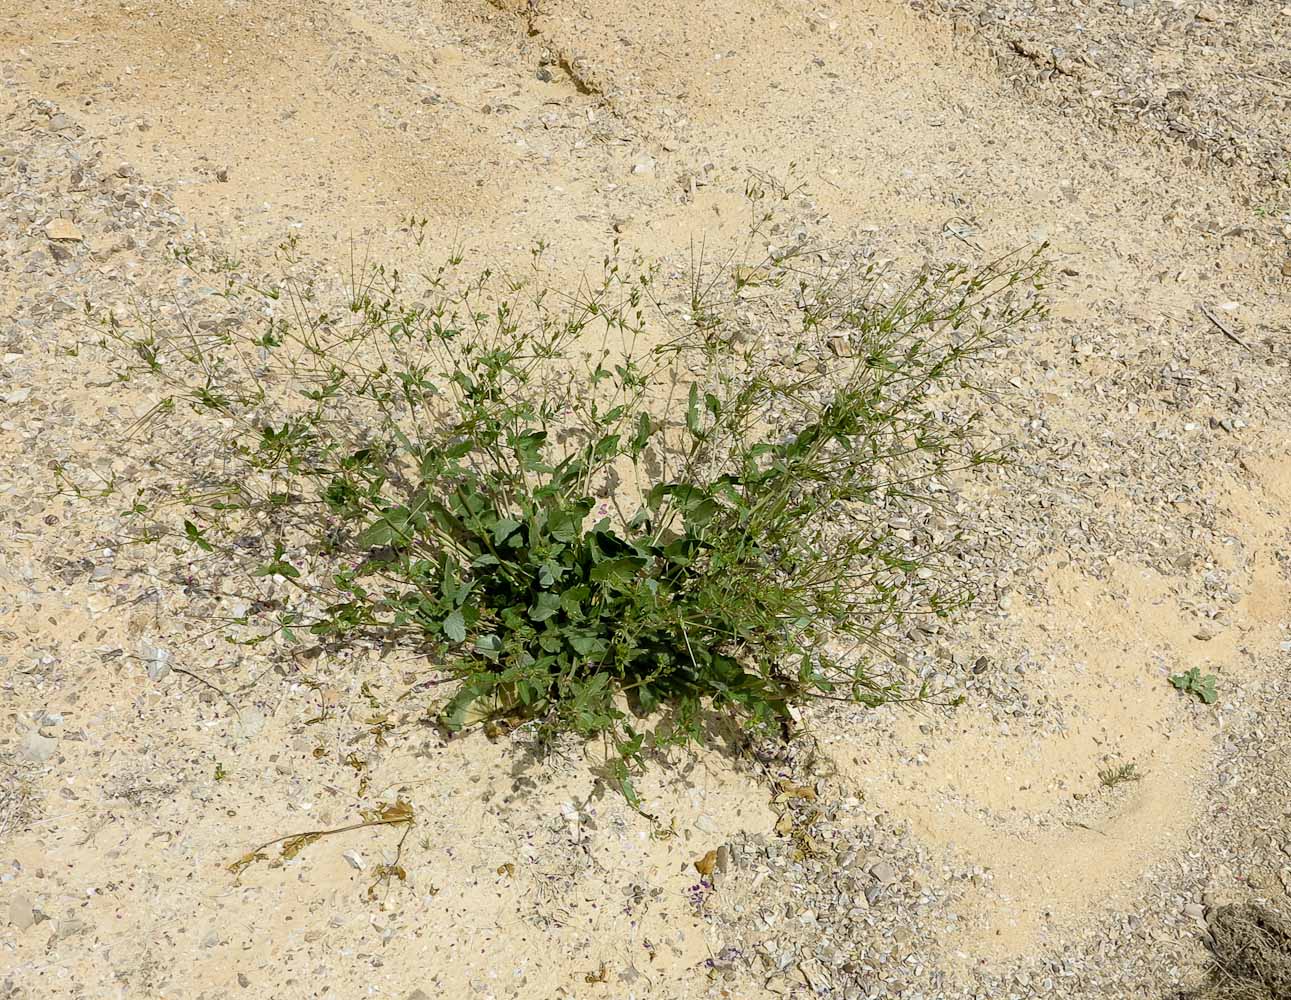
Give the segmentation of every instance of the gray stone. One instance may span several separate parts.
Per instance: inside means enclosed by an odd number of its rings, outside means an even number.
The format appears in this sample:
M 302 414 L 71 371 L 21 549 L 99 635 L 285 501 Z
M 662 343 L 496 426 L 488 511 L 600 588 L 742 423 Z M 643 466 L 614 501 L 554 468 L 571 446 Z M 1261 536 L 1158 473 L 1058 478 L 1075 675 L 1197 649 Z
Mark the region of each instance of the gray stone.
M 252 740 L 263 731 L 267 721 L 266 716 L 258 709 L 253 707 L 241 712 L 237 728 L 238 735 L 243 739 Z
M 31 928 L 36 922 L 35 910 L 30 898 L 24 895 L 16 895 L 10 898 L 8 909 L 8 921 L 20 931 L 25 931 Z
M 171 656 L 170 651 L 154 646 L 150 643 L 145 642 L 140 644 L 140 655 L 145 664 L 149 679 L 155 682 L 162 680 L 171 672 L 170 662 Z
M 28 761 L 39 764 L 46 763 L 53 755 L 57 748 L 57 740 L 43 735 L 36 730 L 32 730 L 20 741 L 18 749 L 18 756 Z
M 55 936 L 57 940 L 64 940 L 90 930 L 92 925 L 85 921 L 75 917 L 69 917 L 58 920 Z

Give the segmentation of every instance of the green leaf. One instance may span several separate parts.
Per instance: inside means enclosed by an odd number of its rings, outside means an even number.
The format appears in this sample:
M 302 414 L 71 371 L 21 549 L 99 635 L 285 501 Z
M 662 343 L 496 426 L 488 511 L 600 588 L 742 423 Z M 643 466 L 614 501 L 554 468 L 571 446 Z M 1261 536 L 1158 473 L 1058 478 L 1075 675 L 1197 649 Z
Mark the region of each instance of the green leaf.
M 499 518 L 493 529 L 492 536 L 495 545 L 500 545 L 513 533 L 522 526 L 522 522 L 516 519 L 507 517 L 508 518 Z
M 631 808 L 641 813 L 641 801 L 632 781 L 628 762 L 634 755 L 635 751 L 625 746 L 621 751 L 621 756 L 611 762 L 611 771 L 620 791 Z
M 459 585 L 458 567 L 455 561 L 450 556 L 445 556 L 442 565 L 439 590 L 441 596 L 446 602 L 456 605 L 456 597 Z
M 1183 673 L 1169 676 L 1170 683 L 1181 692 L 1195 696 L 1208 705 L 1213 704 L 1218 700 L 1217 685 L 1218 678 L 1212 674 L 1202 676 L 1199 668 L 1194 667 Z
M 528 613 L 532 621 L 539 622 L 546 621 L 558 612 L 562 606 L 560 596 L 549 591 L 544 591 L 539 593 L 537 600 L 534 605 L 529 608 Z
M 548 515 L 548 529 L 552 537 L 561 542 L 574 542 L 581 532 L 583 522 L 593 505 L 592 500 L 584 498 L 564 508 L 559 508 Z
M 412 538 L 414 517 L 406 507 L 393 507 L 383 512 L 377 520 L 361 533 L 358 539 L 358 544 L 369 548 L 405 544 Z
M 650 715 L 660 706 L 661 699 L 654 686 L 649 684 L 643 684 L 635 690 L 640 715 Z
M 568 573 L 567 567 L 552 559 L 546 559 L 539 566 L 539 583 L 541 587 L 548 588 L 562 580 Z
M 585 584 L 562 591 L 560 595 L 560 604 L 565 613 L 572 618 L 578 616 L 582 609 L 582 602 L 590 596 L 590 590 Z
M 394 528 L 388 521 L 382 518 L 368 526 L 358 537 L 357 543 L 364 548 L 371 548 L 382 547 L 389 544 L 395 536 Z
M 459 610 L 455 610 L 446 617 L 442 625 L 443 632 L 449 639 L 455 642 L 462 642 L 466 639 L 465 619 L 463 613 Z
M 583 634 L 576 634 L 569 637 L 569 645 L 581 656 L 588 657 L 606 652 L 607 647 L 604 641 L 595 635 Z
M 285 549 L 281 544 L 275 546 L 274 558 L 268 563 L 261 566 L 254 571 L 254 575 L 260 577 L 277 575 L 290 579 L 300 578 L 300 571 L 284 559 Z
M 633 556 L 624 556 L 618 558 L 606 560 L 596 565 L 591 571 L 590 576 L 593 581 L 606 584 L 614 589 L 621 590 L 626 588 L 647 563 L 646 559 Z
M 616 434 L 611 434 L 605 436 L 598 441 L 594 450 L 594 459 L 601 460 L 614 455 L 619 450 L 620 435 Z
M 645 448 L 656 428 L 648 414 L 644 411 L 639 414 L 637 431 L 631 443 L 631 456 L 636 457 Z
M 420 474 L 424 481 L 433 479 L 440 475 L 443 470 L 444 462 L 444 455 L 439 449 L 427 447 L 422 453 L 419 466 Z
M 707 525 L 721 509 L 719 504 L 710 497 L 704 497 L 683 507 L 683 516 L 686 523 L 693 527 L 701 527 Z
M 204 535 L 192 521 L 188 520 L 184 520 L 183 524 L 187 538 L 202 550 L 207 552 L 214 551 L 209 542 L 205 539 Z
M 553 472 L 551 482 L 553 487 L 564 488 L 581 479 L 586 469 L 585 463 L 579 458 L 575 456 L 570 456 L 560 463 Z
M 690 390 L 686 418 L 687 429 L 694 438 L 699 439 L 704 436 L 701 422 L 699 406 L 700 394 L 697 384 L 692 384 Z
M 546 431 L 527 431 L 513 438 L 512 446 L 524 471 L 541 471 L 545 469 L 541 455 L 541 450 L 547 436 Z
M 700 544 L 695 538 L 683 537 L 674 540 L 663 549 L 663 555 L 669 561 L 679 566 L 688 566 L 693 560 L 695 552 L 699 549 Z
M 629 775 L 625 773 L 618 777 L 618 783 L 620 791 L 631 808 L 639 812 L 641 808 L 641 802 Z
M 474 644 L 474 650 L 489 659 L 496 659 L 503 646 L 502 640 L 497 634 L 487 634 L 478 637 Z

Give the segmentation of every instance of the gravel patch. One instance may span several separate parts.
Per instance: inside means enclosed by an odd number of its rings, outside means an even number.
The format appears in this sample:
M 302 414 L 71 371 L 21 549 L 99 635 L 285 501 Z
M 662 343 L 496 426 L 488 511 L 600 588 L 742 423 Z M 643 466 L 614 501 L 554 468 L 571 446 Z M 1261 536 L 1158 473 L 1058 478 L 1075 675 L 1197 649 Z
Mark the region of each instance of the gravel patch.
M 1197 3 L 1178 0 L 1110 0 L 1088 4 L 1077 0 L 1048 4 L 1019 0 L 955 2 L 912 0 L 910 7 L 930 15 L 949 18 L 964 35 L 982 39 L 997 57 L 1001 71 L 1021 88 L 1112 125 L 1142 128 L 1180 146 L 1200 165 L 1247 175 L 1261 187 L 1291 183 L 1291 8 L 1281 1 Z

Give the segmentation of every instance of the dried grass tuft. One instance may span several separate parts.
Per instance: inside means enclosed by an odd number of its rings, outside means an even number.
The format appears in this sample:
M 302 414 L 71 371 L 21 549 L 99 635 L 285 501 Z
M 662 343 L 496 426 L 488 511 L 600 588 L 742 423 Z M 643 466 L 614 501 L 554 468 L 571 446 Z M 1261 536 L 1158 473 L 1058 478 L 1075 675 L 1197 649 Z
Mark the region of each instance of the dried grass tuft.
M 1214 963 L 1209 979 L 1202 987 L 1188 996 L 1185 1000 L 1291 1000 L 1291 929 L 1277 914 L 1256 905 L 1227 905 L 1218 908 L 1208 916 L 1208 926 L 1211 934 Z

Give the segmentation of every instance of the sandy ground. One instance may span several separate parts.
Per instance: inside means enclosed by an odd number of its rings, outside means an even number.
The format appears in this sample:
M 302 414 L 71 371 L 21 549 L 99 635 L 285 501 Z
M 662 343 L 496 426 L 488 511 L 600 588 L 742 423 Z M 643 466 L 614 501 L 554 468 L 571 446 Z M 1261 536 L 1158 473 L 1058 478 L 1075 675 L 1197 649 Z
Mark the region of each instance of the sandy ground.
M 0 997 L 355 997 L 1165 996 L 1204 967 L 1204 907 L 1224 898 L 1291 906 L 1291 774 L 1286 716 L 1291 638 L 1291 205 L 1264 159 L 1256 170 L 1042 89 L 1017 93 L 991 45 L 955 19 L 884 3 L 404 0 L 0 4 L 1 147 L 11 214 L 0 279 L 6 313 L 0 383 L 3 521 L 0 535 Z M 146 443 L 118 436 L 151 402 L 115 387 L 72 316 L 81 293 L 107 299 L 176 285 L 165 244 L 196 241 L 264 266 L 287 233 L 322 267 L 345 271 L 355 251 L 410 266 L 456 243 L 481 262 L 517 262 L 542 238 L 558 275 L 596 263 L 612 239 L 681 269 L 695 239 L 728 246 L 744 231 L 743 184 L 757 170 L 805 183 L 790 209 L 817 233 L 868 242 L 900 264 L 980 259 L 1046 239 L 1056 259 L 1052 316 L 1000 352 L 996 430 L 1022 449 L 1012 468 L 964 488 L 1001 570 L 973 622 L 911 645 L 914 663 L 964 677 L 967 703 L 956 711 L 827 709 L 808 716 L 813 752 L 777 763 L 841 810 L 830 819 L 839 844 L 865 838 L 876 897 L 767 920 L 793 901 L 777 851 L 787 805 L 759 772 L 714 750 L 651 772 L 643 789 L 660 823 L 650 824 L 602 787 L 592 751 L 536 761 L 509 739 L 443 739 L 401 695 L 416 685 L 420 664 L 380 651 L 291 661 L 223 646 L 207 624 L 233 597 L 186 587 L 182 558 L 118 547 L 116 507 L 52 497 L 51 460 L 125 473 L 147 466 Z M 258 843 L 286 834 L 347 824 L 402 797 L 415 809 L 415 826 L 353 829 L 233 876 L 224 866 Z M 1258 17 L 1263 41 L 1291 38 L 1291 12 L 1265 4 L 1224 14 L 1237 47 Z M 1182 698 L 1165 677 L 1194 665 L 1220 677 L 1221 702 L 1209 708 Z M 125 191 L 102 227 L 73 163 Z M 70 262 L 45 251 L 52 218 L 76 219 L 85 230 Z M 701 881 L 692 862 L 723 843 L 744 846 L 720 880 Z M 1133 761 L 1142 780 L 1104 790 L 1098 771 Z M 820 891 L 836 862 L 816 859 L 796 871 Z M 409 247 L 407 218 L 430 218 L 427 244 Z M 1260 104 L 1261 150 L 1284 120 Z M 801 950 L 838 938 L 834 958 Z M 156 652 L 175 670 L 154 680 Z

